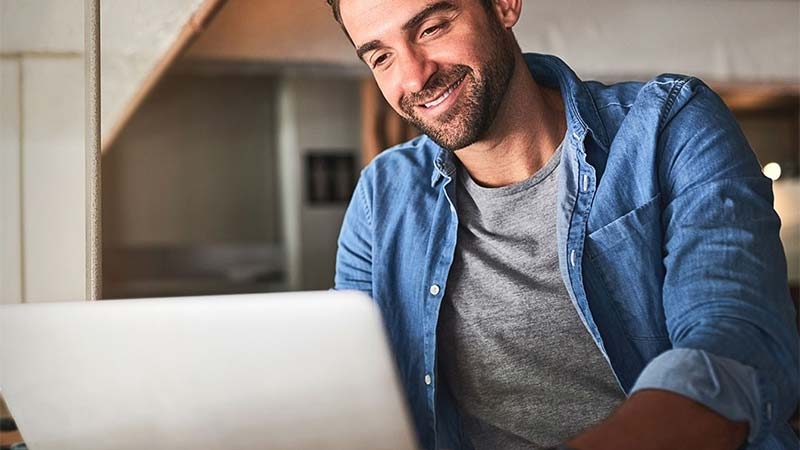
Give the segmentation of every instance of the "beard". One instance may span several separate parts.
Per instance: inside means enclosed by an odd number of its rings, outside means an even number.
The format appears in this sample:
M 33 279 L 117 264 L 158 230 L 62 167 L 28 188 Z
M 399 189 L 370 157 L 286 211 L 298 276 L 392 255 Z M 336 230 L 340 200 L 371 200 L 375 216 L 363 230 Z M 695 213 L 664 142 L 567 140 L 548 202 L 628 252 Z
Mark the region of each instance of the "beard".
M 514 70 L 516 43 L 512 36 L 498 23 L 493 23 L 491 27 L 492 51 L 476 70 L 466 65 L 455 65 L 441 70 L 432 76 L 420 92 L 403 96 L 400 100 L 399 107 L 405 119 L 443 148 L 454 152 L 478 141 L 484 136 L 492 125 L 504 98 Z M 417 114 L 418 105 L 430 100 L 435 96 L 457 83 L 461 84 L 461 91 L 456 101 L 448 110 L 433 118 L 424 118 Z

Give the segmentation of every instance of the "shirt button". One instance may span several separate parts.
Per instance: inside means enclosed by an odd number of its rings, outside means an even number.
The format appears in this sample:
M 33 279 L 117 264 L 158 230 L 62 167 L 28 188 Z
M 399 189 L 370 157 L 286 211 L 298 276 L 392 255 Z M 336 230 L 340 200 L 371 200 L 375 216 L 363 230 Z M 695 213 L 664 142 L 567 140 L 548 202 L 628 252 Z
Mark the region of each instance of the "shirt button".
M 432 381 L 432 378 L 430 374 L 426 374 L 424 378 L 424 381 L 426 385 L 431 385 Z
M 575 268 L 576 262 L 575 258 L 576 254 L 575 250 L 571 250 L 570 253 L 569 257 L 571 266 Z
M 436 284 L 432 284 L 429 290 L 430 294 L 434 296 L 438 295 L 440 291 L 440 287 Z

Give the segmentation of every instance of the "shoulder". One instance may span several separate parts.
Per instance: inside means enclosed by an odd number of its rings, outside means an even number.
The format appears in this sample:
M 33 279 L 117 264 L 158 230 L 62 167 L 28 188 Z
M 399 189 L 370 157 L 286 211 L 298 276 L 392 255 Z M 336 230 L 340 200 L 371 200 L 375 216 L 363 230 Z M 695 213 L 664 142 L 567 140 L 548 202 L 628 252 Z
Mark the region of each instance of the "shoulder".
M 622 82 L 608 85 L 594 81 L 586 81 L 584 84 L 590 95 L 604 124 L 612 133 L 632 112 L 636 119 L 647 121 L 659 131 L 678 113 L 688 105 L 696 106 L 716 112 L 726 111 L 723 101 L 703 81 L 692 76 L 680 74 L 665 73 L 644 81 Z
M 705 85 L 701 80 L 688 75 L 665 73 L 652 78 L 646 81 L 628 81 L 611 84 L 606 84 L 596 81 L 585 81 L 584 85 L 589 92 L 599 110 L 615 107 L 629 107 L 642 102 L 667 102 L 685 87 L 691 90 Z
M 425 135 L 416 138 L 383 151 L 363 169 L 354 196 L 358 197 L 371 222 L 382 224 L 381 230 L 391 229 L 388 224 L 402 221 L 404 216 L 408 214 L 415 217 L 427 211 L 429 206 L 437 201 L 437 191 L 432 185 L 433 174 L 436 173 L 435 162 L 442 149 Z
M 434 167 L 434 162 L 441 149 L 425 135 L 421 135 L 411 140 L 386 149 L 373 159 L 362 171 L 362 181 L 369 182 L 371 189 L 384 189 L 388 187 L 419 183 L 429 183 Z
M 649 185 L 658 179 L 660 192 L 674 196 L 706 183 L 716 177 L 730 179 L 746 177 L 761 178 L 759 164 L 735 118 L 718 94 L 697 77 L 675 74 L 663 74 L 644 82 L 623 83 L 606 86 L 593 82 L 586 83 L 597 108 L 599 117 L 609 139 L 609 146 L 607 172 L 628 179 L 633 175 L 643 184 Z M 639 169 L 631 172 L 633 165 Z

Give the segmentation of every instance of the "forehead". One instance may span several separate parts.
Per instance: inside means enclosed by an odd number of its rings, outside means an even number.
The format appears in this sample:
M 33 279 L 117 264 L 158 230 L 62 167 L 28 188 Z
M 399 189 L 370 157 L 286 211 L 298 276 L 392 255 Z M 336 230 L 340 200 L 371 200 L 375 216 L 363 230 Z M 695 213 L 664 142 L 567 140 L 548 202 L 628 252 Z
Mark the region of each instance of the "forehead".
M 441 1 L 442 0 L 341 0 L 339 6 L 342 23 L 356 45 L 372 39 L 378 39 L 388 33 L 400 30 L 407 21 L 425 8 Z M 460 6 L 461 0 L 447 0 L 456 7 Z

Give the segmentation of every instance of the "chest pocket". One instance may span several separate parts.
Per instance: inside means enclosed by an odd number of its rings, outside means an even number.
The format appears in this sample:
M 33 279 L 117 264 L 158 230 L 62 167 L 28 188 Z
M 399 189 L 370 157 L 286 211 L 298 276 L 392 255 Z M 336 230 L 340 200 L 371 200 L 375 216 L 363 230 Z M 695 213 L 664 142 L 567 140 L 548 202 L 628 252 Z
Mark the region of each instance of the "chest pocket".
M 588 235 L 586 241 L 586 252 L 589 260 L 584 262 L 584 276 L 588 282 L 587 288 L 592 292 L 592 301 L 600 303 L 589 306 L 606 309 L 610 305 L 618 322 L 630 339 L 661 340 L 668 338 L 662 299 L 662 289 L 665 272 L 663 263 L 660 197 L 660 193 L 640 206 Z

